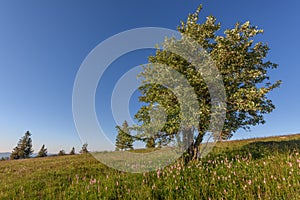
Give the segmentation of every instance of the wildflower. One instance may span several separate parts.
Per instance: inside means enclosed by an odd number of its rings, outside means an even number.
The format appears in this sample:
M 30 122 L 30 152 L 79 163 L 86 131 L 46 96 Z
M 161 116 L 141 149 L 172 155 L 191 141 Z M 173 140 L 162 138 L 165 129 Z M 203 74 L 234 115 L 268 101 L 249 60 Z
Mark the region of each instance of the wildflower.
M 161 172 L 159 169 L 157 172 L 157 177 L 160 178 Z
M 76 173 L 76 183 L 78 184 L 79 177 Z
M 252 183 L 251 179 L 250 181 L 249 179 L 248 184 L 251 185 Z
M 96 183 L 98 181 L 95 179 L 91 179 L 90 181 L 90 185 L 92 185 Z

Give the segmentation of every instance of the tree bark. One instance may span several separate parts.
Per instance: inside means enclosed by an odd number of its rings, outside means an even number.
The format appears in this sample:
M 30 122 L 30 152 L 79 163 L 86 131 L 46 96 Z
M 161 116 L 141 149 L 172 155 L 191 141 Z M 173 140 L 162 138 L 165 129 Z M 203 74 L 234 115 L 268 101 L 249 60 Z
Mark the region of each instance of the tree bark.
M 198 133 L 198 137 L 197 135 L 195 142 L 193 136 L 194 136 L 193 131 L 194 133 L 193 129 L 185 129 L 183 132 L 183 140 L 184 146 L 186 150 L 184 154 L 184 158 L 183 159 L 185 163 L 187 163 L 193 160 L 199 159 L 200 157 L 199 146 L 201 143 L 203 139 L 203 133 L 201 132 Z

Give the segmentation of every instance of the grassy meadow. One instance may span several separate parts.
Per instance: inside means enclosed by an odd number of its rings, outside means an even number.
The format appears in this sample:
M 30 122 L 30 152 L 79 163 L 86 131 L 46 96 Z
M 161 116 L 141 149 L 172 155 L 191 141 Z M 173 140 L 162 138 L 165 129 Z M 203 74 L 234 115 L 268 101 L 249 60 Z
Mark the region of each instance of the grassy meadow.
M 210 154 L 200 161 L 195 161 L 185 165 L 180 160 L 164 168 L 152 172 L 135 174 L 122 172 L 109 168 L 100 163 L 89 154 L 84 155 L 64 156 L 5 161 L 0 161 L 0 199 L 212 199 L 272 199 L 300 199 L 300 135 L 292 135 L 290 136 L 274 137 L 235 141 L 219 142 Z

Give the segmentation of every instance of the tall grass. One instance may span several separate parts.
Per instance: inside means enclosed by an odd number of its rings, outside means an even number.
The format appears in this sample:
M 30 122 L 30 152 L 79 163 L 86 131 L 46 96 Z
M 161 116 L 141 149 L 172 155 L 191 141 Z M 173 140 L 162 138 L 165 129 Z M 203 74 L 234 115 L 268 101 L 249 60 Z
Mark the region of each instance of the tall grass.
M 101 164 L 89 155 L 81 155 L 32 159 L 0 162 L 0 199 L 231 199 L 300 199 L 300 140 L 274 141 L 254 141 L 241 144 L 234 142 L 230 145 L 226 142 L 218 144 L 217 148 L 205 159 L 193 162 L 186 165 L 178 161 L 162 169 L 152 172 L 140 174 L 133 174 L 121 172 L 107 167 Z

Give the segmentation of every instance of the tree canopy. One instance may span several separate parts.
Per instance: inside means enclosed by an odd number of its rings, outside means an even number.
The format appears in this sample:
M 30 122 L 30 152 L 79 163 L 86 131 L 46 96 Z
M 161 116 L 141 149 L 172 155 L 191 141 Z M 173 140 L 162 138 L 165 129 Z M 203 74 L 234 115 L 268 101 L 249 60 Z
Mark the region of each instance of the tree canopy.
M 85 154 L 89 152 L 87 148 L 88 144 L 86 143 L 84 143 L 81 150 L 80 151 L 81 154 Z
M 204 22 L 199 23 L 199 16 L 202 6 L 200 6 L 195 13 L 189 15 L 186 22 L 182 22 L 178 29 L 181 34 L 182 39 L 167 38 L 161 48 L 157 49 L 156 54 L 149 57 L 149 64 L 144 66 L 140 76 L 144 79 L 144 83 L 139 89 L 141 93 L 139 100 L 146 104 L 140 108 L 135 117 L 141 124 L 141 139 L 152 138 L 157 142 L 165 141 L 180 140 L 189 145 L 188 154 L 195 157 L 195 152 L 202 141 L 205 134 L 215 130 L 209 130 L 212 114 L 212 106 L 219 107 L 219 111 L 224 112 L 223 125 L 218 135 L 214 135 L 215 139 L 229 139 L 239 128 L 248 129 L 252 126 L 265 123 L 264 114 L 270 113 L 275 107 L 267 95 L 271 91 L 280 86 L 280 81 L 271 82 L 268 73 L 271 69 L 275 69 L 278 65 L 266 60 L 269 49 L 268 45 L 261 42 L 254 42 L 255 35 L 262 34 L 263 30 L 259 29 L 248 21 L 244 23 L 236 23 L 233 28 L 224 30 L 224 34 L 220 34 L 221 24 L 217 23 L 215 16 L 208 16 Z M 177 91 L 186 91 L 182 83 L 177 78 L 173 78 L 174 85 L 171 89 L 162 84 L 166 77 L 166 73 L 160 73 L 165 69 L 178 72 L 188 83 L 194 89 L 190 99 L 195 98 L 198 105 L 196 110 L 189 119 L 185 118 L 182 113 L 186 107 L 193 107 L 187 102 L 180 102 Z M 151 130 L 147 127 L 152 123 L 151 112 L 156 105 L 163 107 L 165 115 L 165 124 L 158 130 Z M 226 95 L 225 104 L 218 103 L 218 96 L 212 98 L 213 86 L 216 90 L 220 89 L 218 85 L 213 85 L 214 79 L 220 79 Z M 183 120 L 187 121 L 197 119 L 196 123 L 188 123 L 184 126 L 180 125 Z M 202 71 L 196 65 L 201 62 Z M 213 70 L 212 65 L 218 70 Z M 205 77 L 205 73 L 210 74 Z

